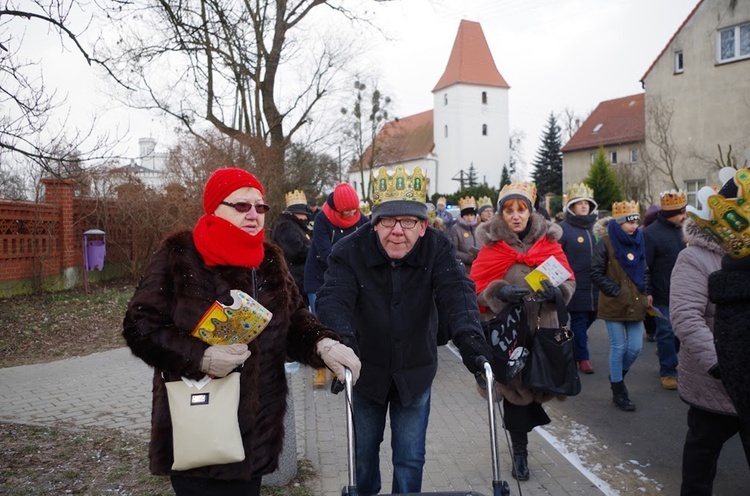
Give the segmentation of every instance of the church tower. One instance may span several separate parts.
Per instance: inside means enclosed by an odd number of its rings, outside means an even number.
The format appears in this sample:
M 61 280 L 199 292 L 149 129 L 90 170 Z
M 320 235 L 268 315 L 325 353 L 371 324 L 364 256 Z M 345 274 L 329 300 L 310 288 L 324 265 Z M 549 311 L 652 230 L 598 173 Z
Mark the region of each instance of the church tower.
M 466 187 L 470 168 L 476 173 L 477 184 L 487 183 L 491 187 L 499 187 L 503 165 L 509 165 L 509 115 L 508 94 L 510 87 L 497 69 L 480 24 L 476 22 L 462 20 L 444 73 L 432 91 L 434 96 L 434 115 L 433 119 L 434 153 L 438 162 L 436 182 L 432 186 L 438 192 L 454 192 L 460 188 L 459 178 L 463 175 Z

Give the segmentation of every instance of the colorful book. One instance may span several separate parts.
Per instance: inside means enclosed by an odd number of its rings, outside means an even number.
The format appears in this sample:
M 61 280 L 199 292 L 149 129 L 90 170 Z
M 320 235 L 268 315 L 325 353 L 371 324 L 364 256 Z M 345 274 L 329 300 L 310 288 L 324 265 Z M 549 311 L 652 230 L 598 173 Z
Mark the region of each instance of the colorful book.
M 247 294 L 239 290 L 230 290 L 233 301 L 231 305 L 225 305 L 217 301 L 213 303 L 201 318 L 192 335 L 211 345 L 247 344 L 257 337 L 265 328 L 272 317 L 272 313 Z

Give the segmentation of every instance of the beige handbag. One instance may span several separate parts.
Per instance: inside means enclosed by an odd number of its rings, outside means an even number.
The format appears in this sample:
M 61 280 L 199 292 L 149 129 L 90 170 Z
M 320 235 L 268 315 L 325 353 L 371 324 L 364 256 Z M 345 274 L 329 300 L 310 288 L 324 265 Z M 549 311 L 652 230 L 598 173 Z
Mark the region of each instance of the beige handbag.
M 246 459 L 238 419 L 240 372 L 232 372 L 223 378 L 213 379 L 200 389 L 190 386 L 184 380 L 165 382 L 167 390 L 172 425 L 174 462 L 171 470 L 183 471 L 198 467 L 238 462 Z

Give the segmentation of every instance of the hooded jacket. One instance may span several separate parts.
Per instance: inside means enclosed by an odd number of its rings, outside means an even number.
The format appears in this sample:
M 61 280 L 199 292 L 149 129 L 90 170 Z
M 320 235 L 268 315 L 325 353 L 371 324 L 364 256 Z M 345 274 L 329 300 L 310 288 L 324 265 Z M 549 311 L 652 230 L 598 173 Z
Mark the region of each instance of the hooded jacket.
M 283 212 L 275 224 L 272 237 L 273 242 L 277 244 L 282 250 L 289 269 L 300 292 L 304 292 L 304 272 L 307 256 L 312 240 L 312 233 L 309 227 L 308 221 L 297 218 L 293 212 Z
M 655 221 L 643 230 L 646 252 L 646 260 L 649 270 L 653 300 L 654 305 L 670 305 L 670 279 L 677 257 L 681 250 L 685 248 L 685 243 L 682 238 L 682 232 L 681 227 L 671 222 L 659 213 Z
M 568 312 L 596 312 L 598 303 L 598 290 L 591 280 L 591 261 L 597 240 L 593 231 L 593 226 L 596 221 L 596 214 L 582 215 L 575 215 L 569 211 L 564 214 L 566 219 L 559 224 L 563 232 L 560 242 L 575 276 L 576 285 L 575 292 L 568 305 Z

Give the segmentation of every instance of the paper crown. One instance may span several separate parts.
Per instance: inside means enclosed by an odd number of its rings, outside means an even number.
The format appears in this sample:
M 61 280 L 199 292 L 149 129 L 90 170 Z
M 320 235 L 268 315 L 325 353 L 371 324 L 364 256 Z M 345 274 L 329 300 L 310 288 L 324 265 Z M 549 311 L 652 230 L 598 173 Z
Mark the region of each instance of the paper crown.
M 486 206 L 493 207 L 494 207 L 493 203 L 490 197 L 486 196 L 482 197 L 480 197 L 477 201 L 477 208 L 479 209 Z
M 583 183 L 572 184 L 563 196 L 563 205 L 567 205 L 568 202 L 580 200 L 593 200 L 594 196 L 593 188 L 592 189 Z
M 295 190 L 285 194 L 286 207 L 293 205 L 307 205 L 307 201 L 306 196 L 304 192 L 300 190 Z
M 670 190 L 671 191 L 662 192 L 660 195 L 660 202 L 662 210 L 678 210 L 684 208 L 687 204 L 687 196 L 684 191 L 680 191 Z
M 397 166 L 391 176 L 385 167 L 381 167 L 378 172 L 371 180 L 373 206 L 389 201 L 400 200 L 414 201 L 422 203 L 426 203 L 426 179 L 420 167 L 415 167 L 411 175 L 407 173 L 403 166 Z
M 612 215 L 614 219 L 617 219 L 631 215 L 640 215 L 640 207 L 638 202 L 631 200 L 632 201 L 614 202 L 612 205 Z
M 360 201 L 359 205 L 359 209 L 362 214 L 367 215 L 365 216 L 370 215 L 371 211 L 370 204 L 364 201 Z
M 500 192 L 498 200 L 498 204 L 502 203 L 503 200 L 509 196 L 513 195 L 517 195 L 527 199 L 533 207 L 536 200 L 536 191 L 537 193 L 536 185 L 532 182 L 527 182 L 513 181 L 510 183 L 505 185 Z
M 467 197 L 463 198 L 460 198 L 458 201 L 459 208 L 462 212 L 464 209 L 468 209 L 473 208 L 475 211 L 477 208 L 477 203 L 474 197 Z
M 445 197 L 439 197 L 436 203 L 438 205 L 440 204 L 447 205 L 447 201 Z
M 687 205 L 688 216 L 700 227 L 717 241 L 726 251 L 730 257 L 737 259 L 750 255 L 750 170 L 742 169 L 735 172 L 733 179 L 738 188 L 737 198 L 727 198 L 715 193 L 711 187 L 703 187 L 697 194 L 697 198 L 702 207 L 700 210 Z

